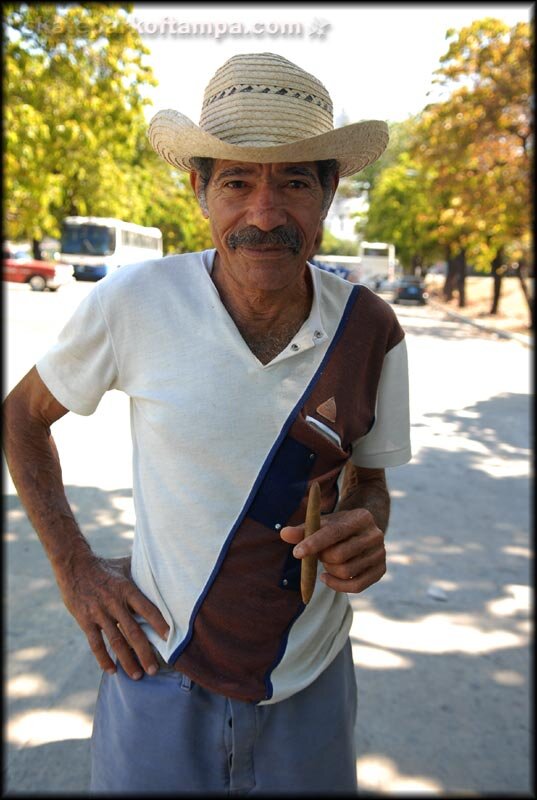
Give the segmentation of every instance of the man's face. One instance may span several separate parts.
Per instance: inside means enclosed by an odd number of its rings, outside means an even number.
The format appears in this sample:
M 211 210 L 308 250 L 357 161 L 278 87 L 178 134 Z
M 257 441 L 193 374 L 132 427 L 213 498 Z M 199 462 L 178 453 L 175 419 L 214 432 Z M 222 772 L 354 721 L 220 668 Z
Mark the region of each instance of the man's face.
M 208 213 L 214 243 L 218 252 L 220 266 L 246 289 L 263 291 L 280 290 L 295 283 L 305 272 L 305 264 L 311 253 L 320 223 L 323 203 L 323 194 L 315 162 L 263 164 L 217 160 L 206 193 Z M 191 179 L 195 192 L 199 187 L 199 176 L 193 172 Z

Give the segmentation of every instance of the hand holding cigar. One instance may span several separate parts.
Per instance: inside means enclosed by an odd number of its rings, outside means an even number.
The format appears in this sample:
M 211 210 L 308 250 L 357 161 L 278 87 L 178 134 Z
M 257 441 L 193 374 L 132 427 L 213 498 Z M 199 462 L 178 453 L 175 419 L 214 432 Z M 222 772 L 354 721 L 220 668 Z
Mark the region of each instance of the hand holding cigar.
M 321 498 L 320 488 L 318 482 L 314 481 L 310 488 L 306 513 L 304 539 L 321 528 L 320 518 Z M 301 567 L 301 593 L 304 604 L 308 603 L 314 591 L 317 572 L 317 564 L 318 558 L 314 555 L 303 557 Z

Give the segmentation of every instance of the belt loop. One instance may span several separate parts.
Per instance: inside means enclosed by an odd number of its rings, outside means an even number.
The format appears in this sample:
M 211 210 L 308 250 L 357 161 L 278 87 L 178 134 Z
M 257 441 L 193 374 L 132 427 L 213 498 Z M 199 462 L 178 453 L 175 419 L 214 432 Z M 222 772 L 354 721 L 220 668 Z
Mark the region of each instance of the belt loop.
M 186 675 L 182 674 L 181 688 L 185 691 L 190 691 L 191 689 L 192 682 L 190 678 Z

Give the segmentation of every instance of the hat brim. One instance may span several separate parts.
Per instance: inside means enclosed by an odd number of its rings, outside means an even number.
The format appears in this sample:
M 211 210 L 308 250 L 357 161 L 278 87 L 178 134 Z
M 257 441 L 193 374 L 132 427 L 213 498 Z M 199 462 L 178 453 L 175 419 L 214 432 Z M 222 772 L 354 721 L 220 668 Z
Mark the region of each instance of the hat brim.
M 152 118 L 148 131 L 148 137 L 154 150 L 171 165 L 183 171 L 190 171 L 192 167 L 190 162 L 193 157 L 207 157 L 217 159 L 263 163 L 297 162 L 336 159 L 340 165 L 340 176 L 344 177 L 359 172 L 379 158 L 386 148 L 389 139 L 387 122 L 375 120 L 358 122 L 325 133 L 288 144 L 263 146 L 256 146 L 228 143 L 206 132 L 181 113 L 173 110 L 161 110 Z

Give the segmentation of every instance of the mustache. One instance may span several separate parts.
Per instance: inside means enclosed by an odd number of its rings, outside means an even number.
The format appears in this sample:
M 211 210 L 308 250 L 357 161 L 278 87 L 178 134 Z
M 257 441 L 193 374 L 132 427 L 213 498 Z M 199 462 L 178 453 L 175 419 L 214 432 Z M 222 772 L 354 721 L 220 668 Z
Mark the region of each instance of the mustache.
M 234 249 L 240 246 L 250 247 L 259 245 L 274 246 L 282 246 L 291 249 L 296 255 L 300 251 L 301 243 L 301 237 L 297 229 L 292 226 L 279 226 L 270 231 L 266 232 L 262 231 L 254 226 L 249 226 L 229 235 L 227 241 L 229 246 Z

